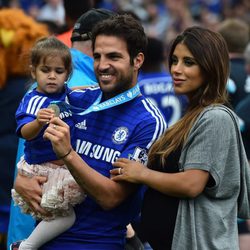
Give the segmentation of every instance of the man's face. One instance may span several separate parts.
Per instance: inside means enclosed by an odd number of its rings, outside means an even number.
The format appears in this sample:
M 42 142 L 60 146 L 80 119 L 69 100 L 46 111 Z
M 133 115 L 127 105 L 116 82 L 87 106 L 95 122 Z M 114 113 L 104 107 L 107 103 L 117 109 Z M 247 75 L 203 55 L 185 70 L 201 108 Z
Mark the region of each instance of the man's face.
M 121 93 L 128 89 L 132 87 L 136 84 L 137 69 L 135 69 L 134 65 L 130 65 L 130 57 L 127 50 L 127 46 L 125 41 L 118 37 L 104 35 L 100 35 L 96 37 L 93 56 L 94 56 L 94 65 L 95 73 L 99 83 L 100 87 L 103 92 L 105 97 L 109 98 Z

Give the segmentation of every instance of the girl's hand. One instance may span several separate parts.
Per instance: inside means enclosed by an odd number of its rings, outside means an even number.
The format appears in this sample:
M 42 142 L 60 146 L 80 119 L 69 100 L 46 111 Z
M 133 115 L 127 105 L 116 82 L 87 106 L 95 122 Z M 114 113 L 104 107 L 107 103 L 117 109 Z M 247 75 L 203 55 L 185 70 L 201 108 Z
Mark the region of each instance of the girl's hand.
M 54 110 L 53 110 L 49 108 L 43 108 L 45 109 L 40 109 L 37 114 L 37 118 L 36 119 L 38 123 L 42 126 L 43 126 L 49 123 L 52 118 L 53 118 L 55 114 L 54 115 Z
M 112 175 L 111 179 L 115 181 L 127 181 L 133 183 L 140 183 L 142 182 L 142 178 L 148 169 L 142 164 L 138 162 L 131 160 L 130 160 L 123 158 L 119 158 L 121 159 L 117 159 L 117 161 L 113 163 L 114 169 L 110 170 L 111 175 Z

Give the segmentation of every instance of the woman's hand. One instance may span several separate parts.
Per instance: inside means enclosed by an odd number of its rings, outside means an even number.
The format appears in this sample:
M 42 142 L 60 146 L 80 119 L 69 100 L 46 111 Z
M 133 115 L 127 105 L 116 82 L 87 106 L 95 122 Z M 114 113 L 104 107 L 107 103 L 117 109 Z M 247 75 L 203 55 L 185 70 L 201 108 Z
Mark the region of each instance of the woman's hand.
M 112 175 L 111 179 L 115 181 L 126 181 L 134 183 L 141 183 L 143 178 L 144 177 L 148 170 L 144 165 L 138 162 L 131 160 L 130 160 L 123 158 L 119 158 L 121 159 L 117 159 L 117 161 L 113 163 L 113 165 L 115 168 L 110 171 L 111 175 Z
M 42 190 L 41 186 L 47 181 L 47 178 L 42 176 L 35 176 L 31 178 L 18 174 L 14 184 L 15 191 L 16 190 L 28 204 L 32 210 L 36 213 L 36 212 L 40 212 L 42 214 L 47 214 L 45 210 L 41 208 L 40 204 L 42 195 Z
M 44 134 L 44 139 L 47 139 L 51 141 L 53 149 L 59 159 L 71 152 L 72 147 L 71 145 L 70 134 L 70 130 L 68 125 L 59 118 L 55 117 L 56 118 L 52 118 L 48 127 L 45 131 Z

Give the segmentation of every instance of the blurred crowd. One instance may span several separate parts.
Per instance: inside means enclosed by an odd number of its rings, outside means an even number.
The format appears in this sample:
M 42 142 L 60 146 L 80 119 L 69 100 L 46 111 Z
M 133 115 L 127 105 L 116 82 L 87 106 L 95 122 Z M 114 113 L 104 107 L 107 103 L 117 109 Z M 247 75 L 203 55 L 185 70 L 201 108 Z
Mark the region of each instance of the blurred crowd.
M 92 0 L 94 7 L 110 9 L 117 12 L 131 12 L 134 14 L 141 20 L 148 35 L 159 38 L 167 43 L 179 33 L 187 27 L 194 25 L 200 25 L 216 30 L 220 22 L 228 18 L 239 18 L 250 24 L 250 2 L 247 0 L 124 0 L 120 1 L 114 0 Z M 38 21 L 46 23 L 53 33 L 62 33 L 67 29 L 65 11 L 63 5 L 63 0 L 0 0 L 0 6 L 7 6 L 13 8 L 21 8 L 29 15 Z
M 144 0 L 146 1 L 138 0 L 126 0 L 124 1 L 104 1 L 104 4 L 109 3 L 108 7 L 111 7 L 116 10 L 130 11 L 135 13 L 141 20 L 148 35 L 159 38 L 168 44 L 175 36 L 187 27 L 194 25 L 199 25 L 207 27 L 213 30 L 215 30 L 221 21 L 227 18 L 237 17 L 249 23 L 250 23 L 250 3 L 246 0 L 239 1 L 235 0 L 217 0 L 213 1 L 209 0 Z

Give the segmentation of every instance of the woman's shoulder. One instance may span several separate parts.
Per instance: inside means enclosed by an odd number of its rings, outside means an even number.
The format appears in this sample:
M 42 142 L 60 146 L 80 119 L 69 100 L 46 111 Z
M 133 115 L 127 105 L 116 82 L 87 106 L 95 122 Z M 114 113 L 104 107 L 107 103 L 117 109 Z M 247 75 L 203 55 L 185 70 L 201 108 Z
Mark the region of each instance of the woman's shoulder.
M 201 112 L 200 117 L 200 119 L 206 119 L 213 120 L 219 122 L 228 122 L 233 121 L 233 119 L 237 120 L 237 116 L 232 109 L 224 105 L 212 105 L 207 107 Z
M 223 105 L 211 105 L 211 106 L 204 108 L 204 109 L 197 118 L 190 132 L 190 134 L 192 134 L 191 132 L 204 131 L 209 131 L 213 133 L 215 133 L 211 131 L 216 131 L 219 133 L 231 133 L 233 128 L 237 125 L 238 127 L 238 119 L 234 112 L 229 108 Z

